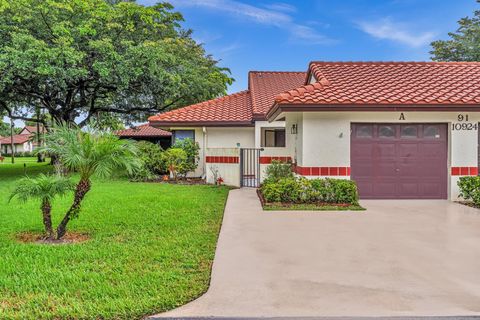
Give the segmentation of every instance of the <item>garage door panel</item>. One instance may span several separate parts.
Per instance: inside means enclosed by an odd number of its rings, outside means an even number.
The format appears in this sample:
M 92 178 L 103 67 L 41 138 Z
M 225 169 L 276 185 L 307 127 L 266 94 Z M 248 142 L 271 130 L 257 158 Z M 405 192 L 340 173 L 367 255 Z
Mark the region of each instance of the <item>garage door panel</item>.
M 351 147 L 351 154 L 356 157 L 360 158 L 361 157 L 365 157 L 369 159 L 371 158 L 373 150 L 373 145 L 369 143 L 360 143 L 359 141 L 359 143 Z
M 373 168 L 371 165 L 366 165 L 364 166 L 359 166 L 355 168 L 355 173 L 351 173 L 356 175 L 354 176 L 358 179 L 364 178 L 370 180 L 370 177 L 374 175 Z
M 427 183 L 429 182 L 424 182 L 420 183 L 420 189 L 423 195 L 427 196 L 431 196 L 433 197 L 440 193 L 441 193 L 442 190 L 440 188 L 441 184 L 438 183 L 438 180 L 437 182 L 433 182 Z
M 400 182 L 398 183 L 398 187 L 397 194 L 400 194 L 404 196 L 414 197 L 415 196 L 419 193 L 419 185 L 417 181 L 414 181 L 410 182 Z
M 396 182 L 394 181 L 382 181 L 380 182 L 376 182 L 373 186 L 373 195 L 377 195 L 381 197 L 385 197 L 386 196 L 391 197 L 395 195 L 396 193 Z
M 399 163 L 397 166 L 398 170 L 397 172 L 399 177 L 412 177 L 416 179 L 419 169 L 417 164 L 415 163 Z
M 397 198 L 401 199 L 416 198 L 425 198 L 445 199 L 447 195 L 447 126 L 443 124 L 376 124 L 372 125 L 352 124 L 351 151 L 351 161 L 352 179 L 358 181 L 359 194 L 361 198 Z M 359 139 L 356 135 L 356 125 L 361 125 L 363 136 Z M 378 128 L 383 128 L 381 133 Z M 389 129 L 388 133 L 385 128 Z
M 363 194 L 367 197 L 373 195 L 373 184 L 371 181 L 367 181 L 360 179 L 355 180 L 355 181 L 359 190 L 361 189 Z
M 379 143 L 378 143 L 375 149 L 376 153 L 376 155 L 374 156 L 385 158 L 389 157 L 394 158 L 395 158 L 396 151 L 395 148 L 395 144 L 393 143 L 389 143 L 381 142 Z
M 414 157 L 418 157 L 418 150 L 419 148 L 418 143 L 411 142 L 401 143 L 403 142 L 398 142 L 397 147 L 397 152 L 396 156 L 399 157 L 407 157 L 405 158 Z
M 392 162 L 388 163 L 380 163 L 372 169 L 377 177 L 391 177 L 395 179 L 397 175 L 396 166 L 394 162 L 393 160 Z
M 434 142 L 436 143 L 422 143 L 420 146 L 419 151 L 419 155 L 423 158 L 435 158 L 441 156 L 445 153 L 445 151 L 443 147 L 445 143 L 440 143 Z

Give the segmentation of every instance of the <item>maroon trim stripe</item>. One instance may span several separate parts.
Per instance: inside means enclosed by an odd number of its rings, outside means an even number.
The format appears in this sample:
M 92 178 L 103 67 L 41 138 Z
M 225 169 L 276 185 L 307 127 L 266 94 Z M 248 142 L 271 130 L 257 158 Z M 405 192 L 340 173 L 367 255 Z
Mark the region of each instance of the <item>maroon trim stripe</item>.
M 350 176 L 351 172 L 351 171 L 350 167 L 304 167 L 296 166 L 295 168 L 295 172 L 300 175 L 307 176 Z
M 206 162 L 209 163 L 218 163 L 235 164 L 239 163 L 239 157 L 237 156 L 206 156 Z
M 477 176 L 478 174 L 478 167 L 451 167 L 451 175 L 454 176 Z

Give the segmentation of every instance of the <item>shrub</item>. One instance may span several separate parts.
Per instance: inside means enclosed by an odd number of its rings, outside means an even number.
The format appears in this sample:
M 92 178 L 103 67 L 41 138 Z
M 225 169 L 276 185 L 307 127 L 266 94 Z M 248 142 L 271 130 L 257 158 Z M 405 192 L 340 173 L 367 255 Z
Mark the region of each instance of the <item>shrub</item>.
M 267 202 L 299 202 L 301 191 L 300 186 L 296 178 L 290 177 L 292 178 L 282 178 L 277 181 L 271 181 L 263 184 L 261 188 L 262 193 L 264 197 Z
M 195 171 L 198 166 L 199 156 L 199 152 L 200 148 L 198 143 L 193 140 L 189 138 L 176 141 L 172 147 L 172 148 L 176 148 L 181 149 L 185 152 L 187 159 L 178 173 L 184 176 L 189 172 Z
M 460 191 L 460 196 L 465 200 L 471 200 L 476 206 L 480 206 L 480 177 L 476 176 L 471 176 L 467 177 L 461 177 L 457 183 L 459 187 Z
M 163 174 L 167 172 L 167 167 L 165 163 L 165 160 L 162 154 L 163 150 L 159 145 L 146 141 L 137 141 L 137 147 L 139 151 L 139 156 L 144 166 L 145 167 L 141 170 L 145 172 L 147 170 L 154 174 Z
M 294 175 L 292 171 L 292 168 L 290 163 L 283 162 L 278 160 L 272 160 L 271 164 L 267 167 L 266 172 L 266 176 L 265 180 L 270 181 L 278 181 L 279 179 L 286 178 L 292 178 Z
M 174 180 L 178 180 L 178 175 L 185 171 L 185 166 L 189 166 L 187 165 L 188 160 L 187 153 L 183 149 L 177 148 L 171 148 L 163 152 L 163 157 L 166 165 L 168 169 Z
M 331 184 L 334 197 L 333 202 L 338 203 L 346 203 L 354 205 L 358 205 L 358 201 L 359 199 L 357 186 L 355 182 L 351 180 L 337 179 L 328 179 L 328 182 Z
M 350 180 L 336 179 L 314 179 L 310 180 L 303 177 L 291 177 L 287 178 L 281 178 L 275 181 L 273 179 L 265 181 L 261 188 L 262 194 L 267 202 L 300 203 L 334 203 L 358 205 L 358 193 L 356 183 Z

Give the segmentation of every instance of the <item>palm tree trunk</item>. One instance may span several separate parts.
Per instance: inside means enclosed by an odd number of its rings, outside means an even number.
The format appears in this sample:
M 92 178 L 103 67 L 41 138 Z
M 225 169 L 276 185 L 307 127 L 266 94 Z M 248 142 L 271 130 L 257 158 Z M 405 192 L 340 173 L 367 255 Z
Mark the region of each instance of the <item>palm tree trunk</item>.
M 51 206 L 50 202 L 46 199 L 43 199 L 41 207 L 42 212 L 43 216 L 43 222 L 47 235 L 47 239 L 51 241 L 54 237 L 54 233 L 52 225 L 51 214 Z
M 77 185 L 74 196 L 74 201 L 57 228 L 57 239 L 61 239 L 65 234 L 67 229 L 66 230 L 67 225 L 72 218 L 77 216 L 80 210 L 81 203 L 85 196 L 91 188 L 91 184 L 89 179 L 81 179 Z

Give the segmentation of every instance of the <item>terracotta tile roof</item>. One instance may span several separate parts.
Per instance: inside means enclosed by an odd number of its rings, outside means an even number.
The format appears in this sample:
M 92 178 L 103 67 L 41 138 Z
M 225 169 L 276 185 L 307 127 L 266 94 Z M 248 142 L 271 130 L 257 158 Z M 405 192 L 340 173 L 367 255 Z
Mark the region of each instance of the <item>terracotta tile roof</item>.
M 16 134 L 18 135 L 13 135 L 13 143 L 16 144 L 22 144 L 32 139 L 34 137 L 30 134 Z M 0 144 L 11 144 L 12 138 L 9 136 L 1 139 L 0 140 Z
M 173 134 L 171 132 L 150 126 L 149 124 L 144 124 L 129 129 L 121 130 L 116 131 L 115 134 L 121 137 L 169 137 Z
M 306 72 L 281 72 L 259 71 L 251 71 L 249 74 L 249 87 L 251 95 L 254 118 L 265 118 L 266 114 L 272 106 L 274 99 L 278 94 L 301 86 L 306 83 Z
M 214 99 L 163 113 L 153 116 L 148 119 L 151 124 L 160 125 L 248 125 L 252 125 L 252 108 L 250 96 L 248 90 Z
M 281 72 L 259 71 L 253 71 L 249 73 L 249 90 L 237 93 L 167 112 L 150 117 L 149 121 L 157 125 L 252 125 L 253 120 L 265 119 L 266 114 L 272 105 L 276 95 L 287 90 L 298 87 L 305 83 L 306 72 Z
M 480 103 L 480 63 L 476 62 L 311 62 L 309 70 L 316 77 L 317 83 L 310 84 L 282 93 L 275 98 L 276 104 L 300 104 L 304 105 L 313 104 L 317 105 L 321 104 L 376 105 L 446 105 L 468 105 Z

